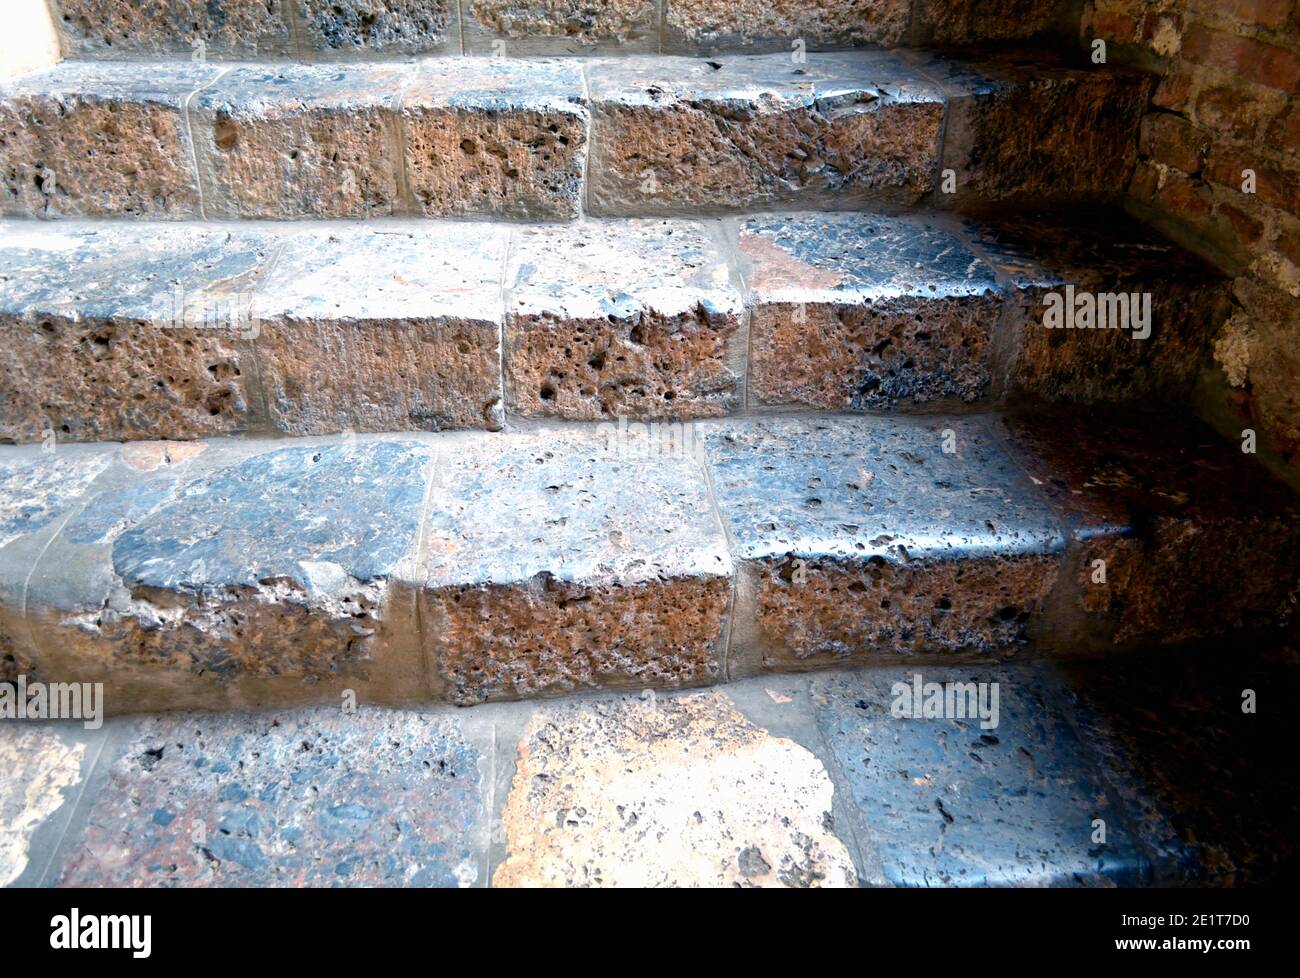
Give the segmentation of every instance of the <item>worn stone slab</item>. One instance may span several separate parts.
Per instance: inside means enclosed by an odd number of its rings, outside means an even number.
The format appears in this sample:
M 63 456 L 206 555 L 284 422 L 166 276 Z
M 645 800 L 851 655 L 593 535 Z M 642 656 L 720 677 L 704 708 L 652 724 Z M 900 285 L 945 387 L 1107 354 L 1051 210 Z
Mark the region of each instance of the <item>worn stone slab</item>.
M 109 683 L 109 711 L 184 707 L 224 708 L 327 699 L 343 688 L 362 690 L 387 703 L 421 698 L 422 688 L 409 670 L 420 667 L 409 598 L 400 586 L 419 528 L 433 452 L 415 443 L 358 439 L 276 448 L 272 444 L 230 440 L 151 451 L 148 445 L 102 446 L 111 461 L 59 525 L 59 532 L 25 568 L 23 622 L 38 643 L 32 657 L 47 678 Z M 12 449 L 20 457 L 40 453 Z
M 292 58 L 296 53 L 290 20 L 292 6 L 280 0 L 97 0 L 52 0 L 51 4 L 70 58 L 137 59 L 173 57 L 253 60 L 259 58 Z
M 203 437 L 245 430 L 261 423 L 251 342 L 254 326 L 247 317 L 253 293 L 277 251 L 272 237 L 261 233 L 206 230 L 193 227 L 108 225 L 53 229 L 37 225 L 6 225 L 0 258 L 0 439 L 22 442 Z
M 581 67 L 573 62 L 470 58 L 422 62 L 403 96 L 401 107 L 407 178 L 415 212 L 424 216 L 479 215 L 532 220 L 567 220 L 579 215 L 588 139 L 588 120 Z
M 844 887 L 856 885 L 856 871 L 831 815 L 833 786 L 820 760 L 806 749 L 748 722 L 721 692 L 688 696 L 559 708 L 538 713 L 520 741 L 514 780 L 502 817 L 509 857 L 494 871 L 494 886 Z
M 195 149 L 205 194 L 205 211 L 208 217 L 280 219 L 293 218 L 366 218 L 406 212 L 402 188 L 401 138 L 395 111 L 401 89 L 412 75 L 409 66 L 372 64 L 351 66 L 290 65 L 234 68 L 194 99 L 191 112 Z
M 997 269 L 1007 286 L 1002 335 L 994 359 L 995 393 L 1025 393 L 1049 399 L 1088 403 L 1147 399 L 1173 402 L 1185 399 L 1191 392 L 1212 340 L 1230 312 L 1228 280 L 1210 266 L 1121 214 L 1106 209 L 1091 216 L 1073 215 L 1066 221 L 1047 212 L 969 224 L 973 246 Z M 1136 317 L 1125 321 L 1131 328 L 1047 328 L 1048 296 L 1055 296 L 1064 304 L 1070 288 L 1078 305 L 1085 293 L 1095 305 L 1105 300 L 1109 323 L 1111 305 L 1124 295 L 1133 312 L 1150 301 L 1149 334 L 1141 339 Z
M 918 47 L 973 45 L 991 41 L 1023 41 L 1055 34 L 1073 38 L 1078 29 L 1077 12 L 1071 21 L 1072 6 L 1063 0 L 916 0 L 914 7 L 911 44 Z
M 28 217 L 110 216 L 175 219 L 198 215 L 200 194 L 186 146 L 184 100 L 219 74 L 214 66 L 181 62 L 152 65 L 146 73 L 136 65 L 68 62 L 0 84 L 0 213 Z
M 592 62 L 588 69 L 592 106 L 593 143 L 588 204 L 592 214 L 607 216 L 735 211 L 786 204 L 854 206 L 917 201 L 932 189 L 944 101 L 938 87 L 901 59 L 881 51 L 814 55 L 799 65 L 782 56 L 733 57 L 712 61 L 665 57 L 608 59 Z
M 588 221 L 562 229 L 527 228 L 517 234 L 507 275 L 510 287 L 504 368 L 511 412 L 530 417 L 549 416 L 571 420 L 674 419 L 721 415 L 736 407 L 741 399 L 745 362 L 742 325 L 743 301 L 716 227 L 681 220 Z
M 295 0 L 300 6 L 300 43 L 317 59 L 395 57 L 422 54 L 460 54 L 459 5 L 453 0 L 301 0 Z
M 81 783 L 81 767 L 85 752 L 85 743 L 65 743 L 50 727 L 9 720 L 0 724 L 0 768 L 5 774 L 0 780 L 0 887 L 9 885 L 22 876 L 29 863 L 32 837 L 36 830 L 67 802 L 71 792 Z
M 1075 555 L 1061 577 L 1061 592 L 1056 598 L 1061 614 L 1053 643 L 1066 650 L 1146 649 L 1248 629 L 1276 629 L 1288 619 L 1288 597 L 1300 587 L 1300 509 L 1292 493 L 1276 481 L 1240 445 L 1186 419 L 1130 409 L 1122 413 L 1034 407 L 1003 419 L 1015 454 L 1073 535 Z
M 425 229 L 380 230 L 352 227 L 295 233 L 285 240 L 282 257 L 255 300 L 252 313 L 259 329 L 255 346 L 271 426 L 289 434 L 500 427 L 503 414 L 500 372 L 501 288 L 509 232 L 498 226 L 442 222 Z
M 814 681 L 820 726 L 858 808 L 869 844 L 877 848 L 886 879 L 896 886 L 1135 886 L 1151 881 L 1151 866 L 1128 815 L 1110 796 L 1089 746 L 1073 730 L 1059 689 L 1041 671 L 914 668 L 839 674 Z M 911 688 L 919 675 L 921 683 L 997 684 L 998 724 L 993 728 L 979 715 L 895 716 L 899 703 L 912 710 Z M 1095 840 L 1098 818 L 1105 823 L 1105 843 Z M 992 704 L 992 687 L 986 687 L 984 704 Z
M 1153 89 L 1153 77 L 1139 70 L 1113 66 L 1078 66 L 1039 51 L 1028 54 L 1012 51 L 975 61 L 942 55 L 916 56 L 918 67 L 938 83 L 949 101 L 944 133 L 942 169 L 954 171 L 955 190 L 936 194 L 935 203 L 946 206 L 987 204 L 994 201 L 1059 202 L 1070 197 L 1081 200 L 1118 200 L 1136 163 L 1138 129 Z
M 665 0 L 664 29 L 664 51 L 671 53 L 718 54 L 744 52 L 824 50 L 831 47 L 875 46 L 892 48 L 906 42 L 911 6 L 910 0 L 795 0 L 724 2 L 720 0 Z
M 421 614 L 433 646 L 433 669 L 445 685 L 444 696 L 461 705 L 603 686 L 681 686 L 718 680 L 731 585 L 727 546 L 710 508 L 704 474 L 691 449 L 689 426 L 675 426 L 675 442 L 605 424 L 594 430 L 510 436 L 469 436 L 463 451 L 443 452 L 424 536 Z
M 1295 653 L 1273 654 L 1260 645 L 1248 645 L 1227 656 L 1221 648 L 1180 656 L 1174 666 L 1167 657 L 1133 658 L 1120 671 L 1101 662 L 1063 665 L 1071 720 L 1099 757 L 1109 788 L 1134 815 L 1135 827 L 1152 856 L 1157 880 L 1164 885 L 1237 886 L 1282 884 L 1295 864 L 1294 809 L 1299 784 L 1294 766 L 1277 762 L 1279 744 L 1288 742 L 1290 711 L 1270 709 L 1264 704 L 1289 702 L 1298 692 Z M 1248 692 L 1255 697 L 1248 710 Z
M 450 887 L 479 885 L 487 837 L 481 758 L 452 717 L 364 708 L 350 716 L 335 707 L 281 714 L 181 715 L 140 720 L 90 809 L 85 828 L 69 851 L 56 883 L 65 886 L 433 886 Z
M 992 430 L 978 418 L 834 418 L 700 423 L 717 499 L 741 571 L 728 673 L 734 677 L 761 671 L 822 666 L 845 661 L 878 662 L 916 653 L 1010 655 L 1021 646 L 1055 582 L 1064 542 L 1057 520 L 997 443 Z
M 656 0 L 607 0 L 601 3 L 592 3 L 581 0 L 547 0 L 539 3 L 520 0 L 469 0 L 463 5 L 465 52 L 474 55 L 492 55 L 503 58 L 536 55 L 578 55 L 601 51 L 656 53 L 659 49 L 658 5 Z
M 1001 291 L 990 268 L 952 233 L 920 221 L 873 215 L 831 215 L 807 213 L 741 221 L 738 241 L 753 306 L 751 325 L 751 398 L 765 404 L 795 404 L 831 410 L 889 407 L 901 401 L 923 402 L 943 398 L 975 401 L 990 381 L 990 356 L 1001 307 Z

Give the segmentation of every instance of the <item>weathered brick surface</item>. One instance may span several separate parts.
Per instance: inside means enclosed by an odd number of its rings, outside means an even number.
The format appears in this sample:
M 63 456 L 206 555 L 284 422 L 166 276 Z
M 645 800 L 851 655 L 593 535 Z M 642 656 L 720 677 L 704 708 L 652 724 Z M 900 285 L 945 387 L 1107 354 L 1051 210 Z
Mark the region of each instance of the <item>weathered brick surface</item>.
M 659 46 L 657 0 L 607 0 L 598 4 L 580 0 L 470 0 L 464 6 L 465 53 L 506 57 L 537 54 L 583 54 L 602 50 L 655 53 Z
M 851 205 L 866 202 L 914 202 L 932 189 L 944 103 L 935 85 L 893 55 L 863 52 L 852 55 L 810 55 L 803 65 L 781 56 L 715 61 L 628 58 L 595 62 L 588 68 L 592 102 L 592 153 L 588 202 L 592 213 L 607 216 L 765 208 L 783 203 Z
M 763 420 L 704 424 L 706 449 L 721 512 L 733 538 L 742 570 L 730 667 L 732 676 L 784 668 L 804 668 L 844 661 L 878 661 L 916 653 L 1014 653 L 1055 582 L 1064 542 L 1056 519 L 997 444 L 992 431 L 976 420 L 873 419 Z
M 455 59 L 428 63 L 418 68 L 402 99 L 401 120 L 405 141 L 406 170 L 415 213 L 427 216 L 478 215 L 521 219 L 564 220 L 579 214 L 587 146 L 588 120 L 581 69 L 573 62 L 515 62 L 508 59 Z
M 445 683 L 445 697 L 459 704 L 573 691 L 594 686 L 680 686 L 716 681 L 723 673 L 722 652 L 731 585 L 726 543 L 708 505 L 704 472 L 689 448 L 643 456 L 644 446 L 608 425 L 595 432 L 514 437 L 506 442 L 479 435 L 471 451 L 444 453 L 424 540 L 425 557 L 421 613 L 434 643 L 432 666 Z
M 744 366 L 741 293 L 733 283 L 719 228 L 685 221 L 635 220 L 582 223 L 565 229 L 529 229 L 519 232 L 511 254 L 505 370 L 510 410 L 526 416 L 549 416 L 572 420 L 675 419 L 720 415 L 739 404 Z
M 256 354 L 271 427 L 290 434 L 499 427 L 502 419 L 500 353 L 502 267 L 509 235 L 501 226 L 441 222 L 430 228 L 375 233 L 366 228 L 297 233 L 282 241 L 282 254 L 252 306 L 257 325 Z
M 714 53 L 748 51 L 792 51 L 796 42 L 802 42 L 804 50 L 839 46 L 872 45 L 891 48 L 905 42 L 910 12 L 910 0 L 794 0 L 721 2 L 717 0 L 666 0 L 664 24 L 665 51 L 685 53 Z
M 1209 353 L 1210 340 L 1228 313 L 1227 282 L 1204 263 L 1118 214 L 1104 214 L 1092 221 L 1078 215 L 1065 223 L 1057 215 L 1026 215 L 993 225 L 973 225 L 976 247 L 1008 282 L 1007 298 L 998 346 L 994 353 L 994 391 L 1025 392 L 1048 398 L 1088 403 L 1151 399 L 1175 400 L 1187 397 Z M 1072 286 L 1077 301 L 1084 293 L 1111 308 L 1105 296 L 1126 296 L 1133 314 L 1150 295 L 1150 335 L 1139 339 L 1136 328 L 1047 328 L 1047 296 L 1069 297 Z
M 1250 456 L 1205 427 L 1156 415 L 1101 416 L 1038 407 L 1013 416 L 1007 423 L 1015 453 L 1072 532 L 1078 554 L 1070 570 L 1062 575 L 1064 610 L 1076 614 L 1076 625 L 1062 636 L 1061 645 L 1082 646 L 1174 644 L 1242 628 L 1278 626 L 1287 598 L 1300 581 L 1300 508 L 1286 489 L 1274 482 Z M 1097 560 L 1104 561 L 1104 582 L 1098 580 Z
M 739 248 L 749 266 L 746 275 L 754 306 L 751 323 L 751 398 L 766 404 L 796 404 L 828 410 L 864 409 L 940 399 L 975 400 L 988 384 L 992 334 L 1000 315 L 1001 293 L 991 270 L 952 234 L 922 223 L 879 216 L 802 214 L 790 217 L 748 220 L 739 226 Z
M 1056 200 L 1072 197 L 1118 198 L 1136 162 L 1136 133 L 1154 81 L 1146 73 L 1117 67 L 1072 68 L 1038 55 L 1004 54 L 977 62 L 924 56 L 920 66 L 939 81 L 949 99 L 942 165 L 956 174 L 955 194 L 939 193 L 935 202 L 942 204 L 1005 199 Z
M 144 78 L 137 67 L 124 65 L 68 64 L 0 84 L 0 213 L 23 216 L 108 216 L 174 219 L 198 216 L 199 192 L 186 147 L 183 104 L 188 95 L 217 76 L 217 69 L 204 65 L 154 65 Z
M 233 69 L 193 101 L 193 132 L 208 217 L 281 219 L 301 217 L 328 218 L 387 216 L 407 210 L 401 194 L 401 145 L 395 109 L 400 88 L 411 78 L 409 68 L 397 66 L 327 67 L 294 65 L 270 69 L 253 67 Z
M 111 228 L 70 231 L 16 225 L 6 230 L 0 261 L 0 437 L 19 442 L 205 437 L 256 427 L 262 420 L 247 316 L 253 292 L 275 254 L 271 238 L 254 233 L 233 234 L 187 228 Z

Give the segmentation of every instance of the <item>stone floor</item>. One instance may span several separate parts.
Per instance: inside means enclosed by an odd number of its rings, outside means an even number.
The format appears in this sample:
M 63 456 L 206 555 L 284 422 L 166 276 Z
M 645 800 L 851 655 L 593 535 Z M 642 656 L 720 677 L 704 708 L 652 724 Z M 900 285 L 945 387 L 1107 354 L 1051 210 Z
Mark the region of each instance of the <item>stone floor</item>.
M 111 719 L 95 731 L 76 724 L 9 721 L 0 733 L 0 885 L 500 886 L 1107 886 L 1256 883 L 1275 878 L 1294 862 L 1292 820 L 1300 773 L 1271 759 L 1289 721 L 1286 698 L 1300 692 L 1296 655 L 1224 648 L 1173 660 L 1157 657 L 1065 666 L 1025 664 L 932 669 L 907 668 L 762 677 L 698 692 L 598 696 L 417 711 L 328 708 L 261 714 L 181 714 Z M 927 719 L 896 716 L 918 673 L 923 683 L 985 682 L 978 716 Z M 1245 690 L 1256 691 L 1256 713 L 1242 711 Z

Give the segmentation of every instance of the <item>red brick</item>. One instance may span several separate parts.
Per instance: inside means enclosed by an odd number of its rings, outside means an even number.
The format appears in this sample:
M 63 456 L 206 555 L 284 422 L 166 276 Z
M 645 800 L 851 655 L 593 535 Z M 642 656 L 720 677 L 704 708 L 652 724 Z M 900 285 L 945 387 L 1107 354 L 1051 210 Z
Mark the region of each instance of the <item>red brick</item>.
M 1239 209 L 1231 205 L 1223 204 L 1218 209 L 1218 214 L 1224 218 L 1231 224 L 1239 245 L 1244 249 L 1252 248 L 1259 241 L 1263 228 L 1262 223 Z
M 1300 99 L 1293 98 L 1286 109 L 1277 115 L 1269 129 L 1267 138 L 1269 145 L 1293 157 L 1300 159 Z
M 1276 93 L 1271 100 L 1266 96 L 1266 90 L 1255 88 L 1250 90 L 1242 86 L 1218 86 L 1202 91 L 1196 101 L 1195 119 L 1198 123 L 1218 133 L 1224 134 L 1239 142 L 1254 143 L 1266 122 L 1276 111 Z
M 1210 217 L 1211 209 L 1208 189 L 1197 185 L 1193 180 L 1177 171 L 1168 171 L 1164 185 L 1157 193 L 1158 204 L 1164 211 L 1183 223 L 1202 223 Z
M 1179 116 L 1161 113 L 1151 113 L 1143 119 L 1141 131 L 1141 148 L 1143 153 L 1159 162 L 1167 164 L 1190 174 L 1198 173 L 1202 168 L 1211 140 L 1206 132 Z
M 1223 19 L 1232 19 L 1271 29 L 1275 29 L 1285 24 L 1292 5 L 1292 0 L 1189 0 L 1189 10 L 1194 13 L 1213 15 Z
M 1153 104 L 1172 111 L 1183 111 L 1189 106 L 1195 78 L 1194 71 L 1181 67 L 1177 67 L 1161 81 L 1153 98 Z
M 1261 203 L 1287 211 L 1293 215 L 1300 214 L 1300 173 L 1286 171 L 1268 165 L 1257 159 L 1252 159 L 1247 151 L 1234 151 L 1216 146 L 1211 153 L 1205 169 L 1205 177 L 1215 183 L 1240 192 L 1243 180 L 1242 173 L 1243 169 L 1254 169 L 1256 176 L 1256 196 Z
M 1300 80 L 1300 57 L 1286 49 L 1249 38 L 1236 36 L 1225 32 L 1194 25 L 1183 37 L 1182 55 L 1192 62 L 1213 65 L 1255 83 L 1292 92 Z

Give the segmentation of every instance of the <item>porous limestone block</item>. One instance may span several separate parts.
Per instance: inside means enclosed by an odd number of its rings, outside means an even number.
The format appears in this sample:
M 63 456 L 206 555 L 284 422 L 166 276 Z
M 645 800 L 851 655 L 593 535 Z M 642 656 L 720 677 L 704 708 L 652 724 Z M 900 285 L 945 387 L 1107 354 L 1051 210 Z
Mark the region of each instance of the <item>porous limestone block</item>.
M 751 397 L 764 404 L 794 404 L 828 410 L 859 410 L 894 406 L 898 401 L 975 400 L 981 396 L 990 380 L 990 356 L 1003 296 L 991 269 L 952 233 L 921 221 L 873 215 L 796 214 L 740 222 L 739 245 L 753 302 L 751 325 Z
M 446 428 L 499 428 L 502 420 L 500 349 L 502 271 L 509 235 L 501 226 L 432 221 L 427 228 L 346 227 L 293 234 L 253 305 L 259 332 L 255 343 L 270 425 L 288 434 L 322 434 L 346 431 L 440 430 Z
M 249 317 L 253 292 L 277 253 L 274 238 L 261 232 L 204 230 L 191 226 L 137 226 L 118 224 L 74 228 L 12 223 L 5 227 L 0 257 L 0 438 L 17 442 L 200 438 L 257 428 L 263 420 L 251 345 L 256 326 Z
M 190 63 L 156 64 L 143 73 L 138 65 L 67 61 L 48 70 L 0 84 L 0 213 L 28 217 L 128 217 L 138 219 L 181 219 L 199 216 L 200 192 L 187 145 L 186 99 L 220 73 L 215 66 Z
M 589 125 L 581 67 L 573 61 L 530 61 L 513 59 L 451 58 L 421 62 L 402 99 L 401 118 L 405 141 L 406 171 L 415 212 L 425 216 L 488 216 L 521 220 L 569 220 L 580 214 Z
M 743 305 L 739 289 L 733 282 L 718 227 L 685 221 L 635 220 L 589 221 L 559 229 L 521 229 L 511 251 L 505 366 L 510 411 L 526 416 L 590 421 L 623 418 L 676 420 L 725 414 L 739 403 L 744 374 Z
M 911 0 L 732 0 L 665 0 L 664 30 L 665 50 L 674 53 L 725 54 L 733 52 L 785 51 L 790 58 L 795 52 L 834 47 L 872 46 L 893 47 L 906 42 Z
M 258 59 L 289 59 L 296 54 L 290 21 L 294 0 L 50 0 L 71 57 L 82 59 L 159 59 L 174 58 L 251 60 Z
M 937 86 L 900 58 L 882 51 L 813 55 L 801 64 L 781 56 L 730 57 L 717 60 L 631 57 L 594 61 L 588 69 L 593 110 L 589 202 L 592 214 L 607 216 L 712 212 L 770 208 L 782 204 L 855 207 L 871 203 L 915 203 L 933 188 L 944 104 Z
M 581 0 L 469 0 L 463 5 L 465 53 L 477 55 L 488 54 L 503 58 L 533 55 L 570 55 L 604 51 L 656 53 L 659 48 L 657 0 L 608 0 L 598 3 Z
M 432 669 L 444 684 L 444 697 L 461 705 L 602 687 L 667 687 L 708 683 L 724 675 L 725 626 L 731 591 L 730 561 L 723 535 L 710 508 L 703 471 L 688 439 L 654 446 L 607 423 L 595 431 L 551 431 L 532 434 L 468 436 L 461 450 L 443 450 L 423 543 L 424 564 L 421 614 L 432 643 Z
M 1055 581 L 1065 542 L 1056 518 L 1001 448 L 988 424 L 979 418 L 835 418 L 700 422 L 719 507 L 734 544 L 738 577 L 730 675 L 846 662 L 878 662 L 913 654 L 1011 655 L 1023 644 Z

